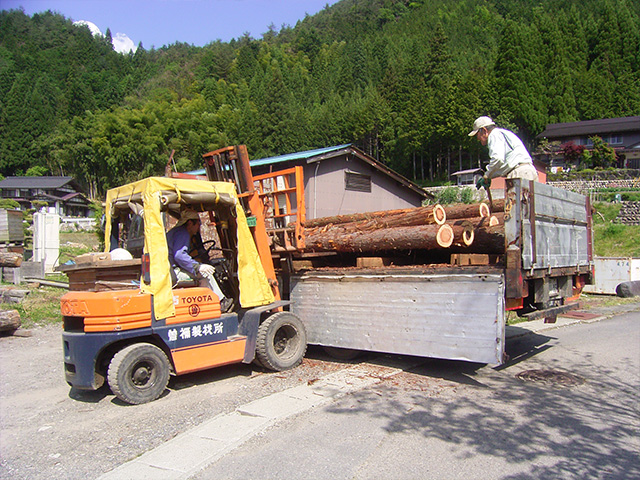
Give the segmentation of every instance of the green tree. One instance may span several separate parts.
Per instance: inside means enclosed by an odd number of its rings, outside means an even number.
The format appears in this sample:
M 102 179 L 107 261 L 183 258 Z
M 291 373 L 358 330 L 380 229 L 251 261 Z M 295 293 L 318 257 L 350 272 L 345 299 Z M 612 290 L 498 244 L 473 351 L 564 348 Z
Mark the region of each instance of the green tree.
M 616 157 L 615 150 L 605 142 L 599 136 L 589 137 L 593 145 L 592 149 L 586 150 L 583 153 L 583 157 L 586 164 L 593 168 L 607 168 L 615 165 L 616 161 Z
M 545 127 L 546 120 L 542 79 L 542 66 L 539 56 L 541 48 L 539 33 L 535 26 L 531 26 L 511 20 L 507 20 L 501 35 L 499 52 L 494 71 L 495 79 L 495 90 L 498 97 L 498 107 L 503 116 L 517 125 L 519 131 L 524 134 L 525 140 L 530 140 Z

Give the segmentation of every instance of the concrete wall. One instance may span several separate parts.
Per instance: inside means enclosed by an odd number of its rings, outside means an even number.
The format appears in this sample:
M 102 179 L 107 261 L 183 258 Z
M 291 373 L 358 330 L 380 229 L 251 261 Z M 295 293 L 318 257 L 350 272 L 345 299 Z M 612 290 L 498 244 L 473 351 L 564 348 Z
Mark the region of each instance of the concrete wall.
M 33 215 L 34 234 L 33 241 L 34 261 L 44 261 L 45 269 L 45 273 L 53 273 L 53 267 L 57 264 L 59 256 L 59 232 L 60 218 L 59 214 L 43 213 L 38 212 Z

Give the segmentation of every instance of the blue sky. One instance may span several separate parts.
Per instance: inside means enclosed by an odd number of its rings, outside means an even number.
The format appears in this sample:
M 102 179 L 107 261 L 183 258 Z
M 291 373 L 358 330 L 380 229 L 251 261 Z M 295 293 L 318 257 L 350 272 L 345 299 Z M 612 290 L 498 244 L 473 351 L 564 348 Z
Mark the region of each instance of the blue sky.
M 28 15 L 49 10 L 55 11 L 74 21 L 84 20 L 94 24 L 104 33 L 108 27 L 114 37 L 119 33 L 126 35 L 136 45 L 141 41 L 145 49 L 181 42 L 201 46 L 219 39 L 225 42 L 248 33 L 254 38 L 260 38 L 272 23 L 278 31 L 284 23 L 293 26 L 307 14 L 312 15 L 320 11 L 327 5 L 335 4 L 338 0 L 68 0 L 0 0 L 0 7 L 4 10 L 23 8 Z

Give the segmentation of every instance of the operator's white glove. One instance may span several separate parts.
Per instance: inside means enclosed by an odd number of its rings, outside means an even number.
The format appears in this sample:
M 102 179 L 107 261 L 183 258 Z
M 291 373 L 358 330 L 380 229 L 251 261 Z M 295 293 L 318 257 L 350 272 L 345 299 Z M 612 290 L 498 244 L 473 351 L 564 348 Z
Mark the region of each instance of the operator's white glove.
M 200 264 L 198 268 L 198 272 L 203 276 L 213 276 L 213 275 L 215 271 L 214 267 L 208 264 Z

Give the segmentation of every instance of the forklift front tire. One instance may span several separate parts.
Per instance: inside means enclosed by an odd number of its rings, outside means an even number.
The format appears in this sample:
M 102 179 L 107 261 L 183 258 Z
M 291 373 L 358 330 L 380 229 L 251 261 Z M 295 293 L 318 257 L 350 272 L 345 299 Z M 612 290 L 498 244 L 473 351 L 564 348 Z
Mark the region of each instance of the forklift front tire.
M 264 367 L 276 371 L 286 370 L 295 367 L 301 363 L 306 351 L 307 345 L 306 331 L 302 322 L 297 316 L 288 312 L 278 312 L 268 317 L 258 328 L 256 355 L 258 360 Z
M 130 404 L 141 404 L 155 400 L 163 393 L 168 383 L 170 371 L 170 366 L 166 355 L 160 348 L 148 343 L 138 343 L 127 346 L 116 353 L 110 363 L 107 377 L 109 386 L 114 394 L 121 400 Z

